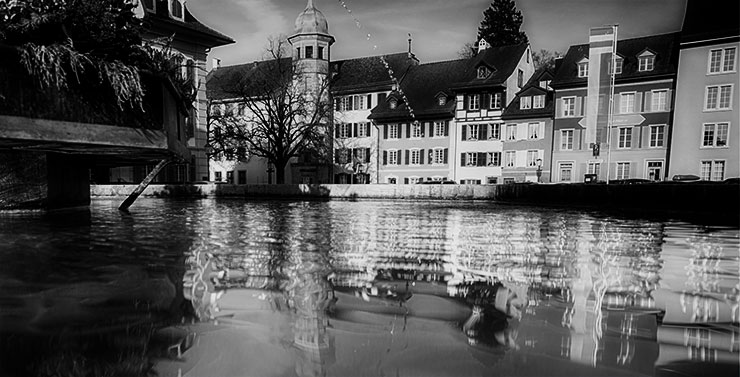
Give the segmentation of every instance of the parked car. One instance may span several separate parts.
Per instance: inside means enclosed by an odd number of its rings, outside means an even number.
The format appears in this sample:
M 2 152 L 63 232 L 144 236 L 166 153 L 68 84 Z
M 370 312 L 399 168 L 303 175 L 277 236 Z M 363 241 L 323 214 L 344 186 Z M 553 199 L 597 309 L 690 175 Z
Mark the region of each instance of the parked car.
M 734 177 L 736 178 L 729 178 L 724 180 L 723 183 L 726 184 L 740 184 L 740 178 Z
M 610 184 L 628 185 L 643 184 L 651 183 L 655 182 L 647 179 L 633 178 L 629 178 L 631 179 L 614 180 L 610 181 Z
M 697 182 L 701 180 L 699 176 L 688 174 L 682 174 L 684 175 L 678 174 L 680 175 L 674 175 L 672 179 L 672 181 L 677 182 Z
M 451 180 L 433 180 L 429 181 L 428 179 L 428 181 L 424 181 L 417 183 L 419 184 L 423 184 L 427 185 L 428 184 L 456 184 L 456 182 Z

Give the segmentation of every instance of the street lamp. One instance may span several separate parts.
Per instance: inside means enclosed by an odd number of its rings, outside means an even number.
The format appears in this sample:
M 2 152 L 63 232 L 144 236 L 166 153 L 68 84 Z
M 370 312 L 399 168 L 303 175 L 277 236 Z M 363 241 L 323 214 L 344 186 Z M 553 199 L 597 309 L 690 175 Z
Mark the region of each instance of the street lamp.
M 366 168 L 364 164 L 360 163 L 355 163 L 353 167 L 354 172 L 357 177 L 358 175 L 358 181 L 362 181 L 358 183 L 364 184 L 368 182 L 365 181 L 365 170 Z
M 541 183 L 542 170 L 542 159 L 539 158 L 536 160 L 537 166 L 536 174 L 537 178 L 537 182 L 540 183 Z

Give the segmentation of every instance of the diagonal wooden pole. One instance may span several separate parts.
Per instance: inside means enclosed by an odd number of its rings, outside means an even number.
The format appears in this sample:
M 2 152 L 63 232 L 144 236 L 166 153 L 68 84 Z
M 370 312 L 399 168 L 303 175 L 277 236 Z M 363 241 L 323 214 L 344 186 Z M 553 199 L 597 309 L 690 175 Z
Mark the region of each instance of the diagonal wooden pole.
M 124 211 L 128 211 L 128 209 L 143 192 L 162 169 L 173 161 L 172 157 L 160 161 L 154 168 L 147 176 L 119 207 L 119 210 Z

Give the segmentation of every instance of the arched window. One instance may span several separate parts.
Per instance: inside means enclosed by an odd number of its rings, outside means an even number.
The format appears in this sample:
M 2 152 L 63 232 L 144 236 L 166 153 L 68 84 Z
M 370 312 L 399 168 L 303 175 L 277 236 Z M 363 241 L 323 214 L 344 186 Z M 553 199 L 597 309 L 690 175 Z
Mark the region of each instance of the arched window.
M 181 0 L 169 0 L 168 5 L 169 11 L 172 18 L 182 21 L 184 21 L 184 9 Z

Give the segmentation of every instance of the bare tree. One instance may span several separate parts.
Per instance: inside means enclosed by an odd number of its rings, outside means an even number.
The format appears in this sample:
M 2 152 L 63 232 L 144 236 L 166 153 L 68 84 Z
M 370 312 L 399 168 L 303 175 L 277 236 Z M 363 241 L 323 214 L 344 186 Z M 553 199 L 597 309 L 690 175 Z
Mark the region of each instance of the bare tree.
M 540 49 L 540 50 L 532 54 L 533 62 L 536 69 L 544 68 L 552 70 L 555 68 L 555 62 L 556 58 L 560 56 L 560 53 L 556 51 L 554 52 L 544 49 Z
M 285 169 L 291 159 L 305 153 L 309 153 L 320 162 L 330 161 L 331 151 L 331 107 L 327 77 L 308 72 L 301 62 L 295 62 L 291 59 L 285 38 L 270 38 L 263 61 L 255 63 L 239 77 L 231 77 L 218 84 L 227 107 L 224 112 L 211 115 L 209 139 L 213 154 L 222 153 L 236 155 L 241 151 L 247 154 L 264 158 L 274 165 L 277 184 L 285 183 Z

